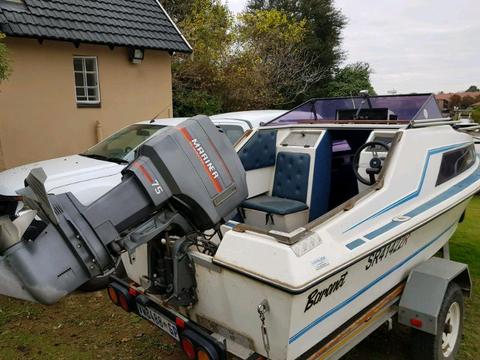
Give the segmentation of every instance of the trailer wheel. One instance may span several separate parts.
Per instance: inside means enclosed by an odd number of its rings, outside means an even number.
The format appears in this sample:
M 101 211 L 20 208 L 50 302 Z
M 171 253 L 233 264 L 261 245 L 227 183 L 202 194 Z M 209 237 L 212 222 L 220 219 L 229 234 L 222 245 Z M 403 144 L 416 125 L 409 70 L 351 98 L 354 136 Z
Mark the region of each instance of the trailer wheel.
M 437 334 L 433 335 L 416 329 L 412 329 L 412 354 L 414 359 L 423 360 L 427 359 L 436 360 L 451 360 L 455 359 L 459 349 L 462 337 L 463 329 L 464 300 L 462 291 L 457 284 L 451 283 L 447 290 L 439 313 Z

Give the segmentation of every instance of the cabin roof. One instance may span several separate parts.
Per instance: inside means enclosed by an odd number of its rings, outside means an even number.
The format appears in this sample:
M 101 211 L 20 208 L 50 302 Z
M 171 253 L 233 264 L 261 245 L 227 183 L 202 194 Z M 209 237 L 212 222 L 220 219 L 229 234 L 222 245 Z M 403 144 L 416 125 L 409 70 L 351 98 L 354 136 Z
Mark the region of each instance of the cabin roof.
M 137 0 L 133 1 L 121 0 L 52 0 L 48 1 L 40 0 L 0 0 L 0 31 L 12 37 L 21 37 L 101 44 L 112 46 L 125 46 L 141 48 L 183 52 L 191 52 L 191 47 L 157 0 Z

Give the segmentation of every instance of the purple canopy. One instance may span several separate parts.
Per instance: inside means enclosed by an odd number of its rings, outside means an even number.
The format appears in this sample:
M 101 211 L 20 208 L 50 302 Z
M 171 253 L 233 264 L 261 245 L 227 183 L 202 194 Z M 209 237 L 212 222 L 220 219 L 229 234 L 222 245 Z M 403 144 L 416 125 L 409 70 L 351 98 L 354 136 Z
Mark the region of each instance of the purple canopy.
M 369 111 L 369 105 L 365 98 L 359 97 L 346 97 L 344 98 L 334 98 L 312 99 L 268 123 L 268 126 L 278 125 L 307 123 L 318 122 L 334 122 L 342 119 L 338 114 L 347 114 L 354 113 L 361 106 L 363 111 Z M 431 94 L 415 94 L 411 95 L 397 95 L 375 96 L 368 97 L 373 109 L 381 110 L 392 115 L 396 122 L 410 122 L 411 120 L 426 119 L 437 119 L 442 117 L 440 111 L 433 95 Z M 370 120 L 359 120 L 368 123 Z

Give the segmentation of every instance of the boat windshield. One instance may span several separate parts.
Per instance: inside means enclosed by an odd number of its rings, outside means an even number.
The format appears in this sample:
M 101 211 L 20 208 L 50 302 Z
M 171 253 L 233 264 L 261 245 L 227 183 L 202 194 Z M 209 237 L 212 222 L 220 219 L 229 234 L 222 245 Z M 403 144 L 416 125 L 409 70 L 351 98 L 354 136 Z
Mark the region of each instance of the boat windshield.
M 119 131 L 89 149 L 80 155 L 102 160 L 120 163 L 128 163 L 134 159 L 136 148 L 164 127 L 164 126 L 144 124 L 134 124 Z
M 406 123 L 413 120 L 424 119 L 436 119 L 441 118 L 441 113 L 432 94 L 421 94 L 417 95 L 395 95 L 360 97 L 328 98 L 322 99 L 313 99 L 302 104 L 292 110 L 268 123 L 269 126 L 278 125 L 310 123 L 318 123 L 346 122 L 354 120 L 367 123 L 378 121 L 391 121 L 397 123 Z

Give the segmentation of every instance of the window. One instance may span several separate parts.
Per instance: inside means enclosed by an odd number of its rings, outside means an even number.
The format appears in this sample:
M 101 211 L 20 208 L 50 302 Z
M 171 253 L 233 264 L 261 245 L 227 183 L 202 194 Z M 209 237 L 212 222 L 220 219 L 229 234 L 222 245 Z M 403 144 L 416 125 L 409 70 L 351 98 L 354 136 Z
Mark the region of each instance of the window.
M 96 57 L 74 57 L 73 61 L 74 67 L 76 98 L 77 105 L 96 105 L 100 104 L 100 98 L 98 78 L 98 69 Z
M 440 167 L 440 171 L 437 180 L 436 187 L 444 183 L 462 173 L 471 167 L 475 163 L 476 155 L 474 145 L 470 146 L 444 153 L 442 158 L 442 162 Z
M 161 130 L 164 126 L 141 124 L 136 124 L 127 127 L 115 133 L 106 139 L 86 151 L 81 155 L 103 160 L 118 162 L 129 162 L 133 160 L 135 155 L 135 150 L 144 142 Z
M 242 127 L 237 125 L 229 125 L 219 124 L 220 129 L 221 128 L 232 144 L 235 144 L 239 138 L 243 135 L 244 131 Z

